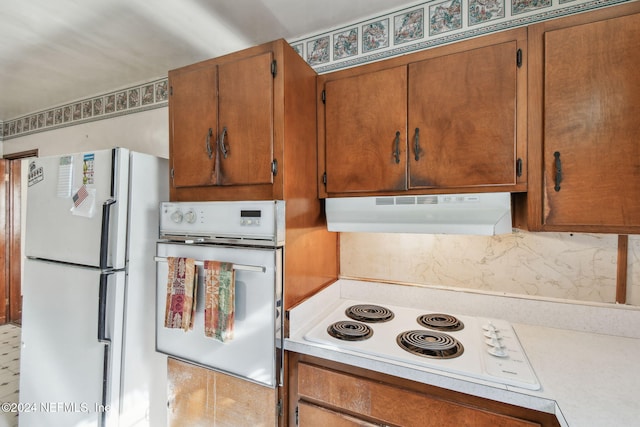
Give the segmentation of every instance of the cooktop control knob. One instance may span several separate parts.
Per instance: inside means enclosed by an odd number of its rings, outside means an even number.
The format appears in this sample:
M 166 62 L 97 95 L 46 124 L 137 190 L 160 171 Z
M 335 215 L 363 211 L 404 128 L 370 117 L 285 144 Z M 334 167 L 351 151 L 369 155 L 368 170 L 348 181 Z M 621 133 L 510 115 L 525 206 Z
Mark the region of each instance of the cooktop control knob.
M 189 209 L 184 215 L 184 219 L 190 224 L 192 224 L 196 222 L 197 216 L 194 210 L 193 209 Z
M 497 328 L 495 327 L 491 321 L 487 322 L 489 323 L 483 325 L 482 328 L 489 333 L 493 333 L 497 332 Z M 486 333 L 485 336 L 488 336 Z
M 493 347 L 502 347 L 502 345 L 499 338 L 496 336 L 485 340 L 486 344 Z
M 508 355 L 504 347 L 491 347 L 486 351 L 490 354 L 494 356 L 501 357 L 507 357 Z
M 181 211 L 179 210 L 177 210 L 170 214 L 170 216 L 171 220 L 176 223 L 181 223 L 183 219 L 183 215 Z

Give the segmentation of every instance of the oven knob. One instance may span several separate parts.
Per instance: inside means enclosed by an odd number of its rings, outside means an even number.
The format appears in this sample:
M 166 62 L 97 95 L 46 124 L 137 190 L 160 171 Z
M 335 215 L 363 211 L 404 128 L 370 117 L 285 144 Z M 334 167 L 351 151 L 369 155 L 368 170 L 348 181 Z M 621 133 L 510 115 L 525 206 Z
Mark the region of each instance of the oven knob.
M 192 224 L 196 222 L 197 216 L 195 212 L 191 209 L 184 214 L 184 218 L 188 223 Z
M 182 222 L 183 219 L 183 215 L 181 211 L 177 210 L 170 215 L 171 220 L 176 223 L 178 223 Z

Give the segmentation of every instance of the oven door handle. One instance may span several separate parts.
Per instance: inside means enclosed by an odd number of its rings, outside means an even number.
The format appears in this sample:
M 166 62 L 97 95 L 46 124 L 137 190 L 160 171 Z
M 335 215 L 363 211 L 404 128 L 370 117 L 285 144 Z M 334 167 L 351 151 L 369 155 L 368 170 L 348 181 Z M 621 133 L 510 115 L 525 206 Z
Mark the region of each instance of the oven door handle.
M 239 271 L 245 271 L 260 272 L 264 273 L 267 270 L 265 266 L 246 265 L 240 264 L 232 264 L 232 269 Z M 161 257 L 155 256 L 154 259 L 157 262 L 167 262 L 167 257 Z M 204 266 L 204 261 L 199 260 L 195 260 L 194 263 L 197 266 Z

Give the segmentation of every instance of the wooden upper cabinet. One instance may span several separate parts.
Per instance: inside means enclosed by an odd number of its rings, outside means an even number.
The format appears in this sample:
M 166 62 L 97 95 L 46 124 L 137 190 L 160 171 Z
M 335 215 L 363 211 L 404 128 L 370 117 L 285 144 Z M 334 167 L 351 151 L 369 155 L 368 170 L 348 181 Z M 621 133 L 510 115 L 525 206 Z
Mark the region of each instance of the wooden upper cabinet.
M 406 168 L 407 71 L 405 65 L 327 82 L 324 88 L 325 94 L 325 117 L 326 189 L 330 193 L 378 191 L 383 190 L 403 190 L 407 189 Z
M 516 185 L 516 132 L 517 44 L 515 40 L 409 64 L 409 131 L 410 135 L 409 188 L 486 186 L 491 185 Z
M 244 185 L 272 183 L 273 139 L 273 75 L 271 69 L 273 61 L 272 51 L 258 55 L 220 63 L 214 61 L 194 69 L 170 71 L 171 152 L 174 182 L 175 187 L 218 185 Z
M 630 233 L 640 231 L 640 85 L 638 70 L 640 66 L 640 4 L 634 3 L 537 25 L 531 28 L 532 53 L 536 60 L 532 60 L 531 104 L 532 115 L 530 135 L 534 137 L 540 151 L 534 155 L 542 159 L 541 176 L 536 178 L 539 185 L 529 191 L 529 220 L 531 229 Z
M 316 73 L 285 40 L 281 39 L 169 71 L 170 161 L 172 172 L 170 195 L 172 201 L 238 200 L 282 200 L 305 193 L 317 194 L 317 172 L 310 165 L 317 165 L 316 142 Z
M 218 72 L 219 107 L 218 142 L 219 185 L 265 184 L 272 182 L 273 177 L 271 165 L 273 158 L 273 76 L 271 70 L 273 59 L 272 51 L 256 56 L 219 65 Z
M 217 68 L 212 66 L 180 71 L 169 71 L 169 83 L 171 90 L 169 109 L 170 153 L 173 171 L 173 186 L 178 187 L 203 186 L 216 184 L 215 161 L 214 153 L 216 140 L 217 120 Z
M 520 28 L 320 76 L 317 89 L 325 95 L 318 104 L 319 186 L 321 197 L 376 194 L 482 191 L 527 191 L 526 85 L 527 79 L 526 56 L 527 30 Z

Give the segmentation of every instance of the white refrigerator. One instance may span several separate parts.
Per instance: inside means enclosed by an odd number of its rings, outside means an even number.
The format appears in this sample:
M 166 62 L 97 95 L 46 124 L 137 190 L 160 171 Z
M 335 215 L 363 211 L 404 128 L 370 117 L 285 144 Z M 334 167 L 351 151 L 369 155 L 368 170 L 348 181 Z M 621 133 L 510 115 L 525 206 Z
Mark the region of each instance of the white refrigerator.
M 20 364 L 20 426 L 157 426 L 166 424 L 166 357 L 155 352 L 155 245 L 158 235 L 158 208 L 161 201 L 168 199 L 168 160 L 119 148 L 60 156 L 36 158 L 29 162 L 27 200 L 21 353 Z

